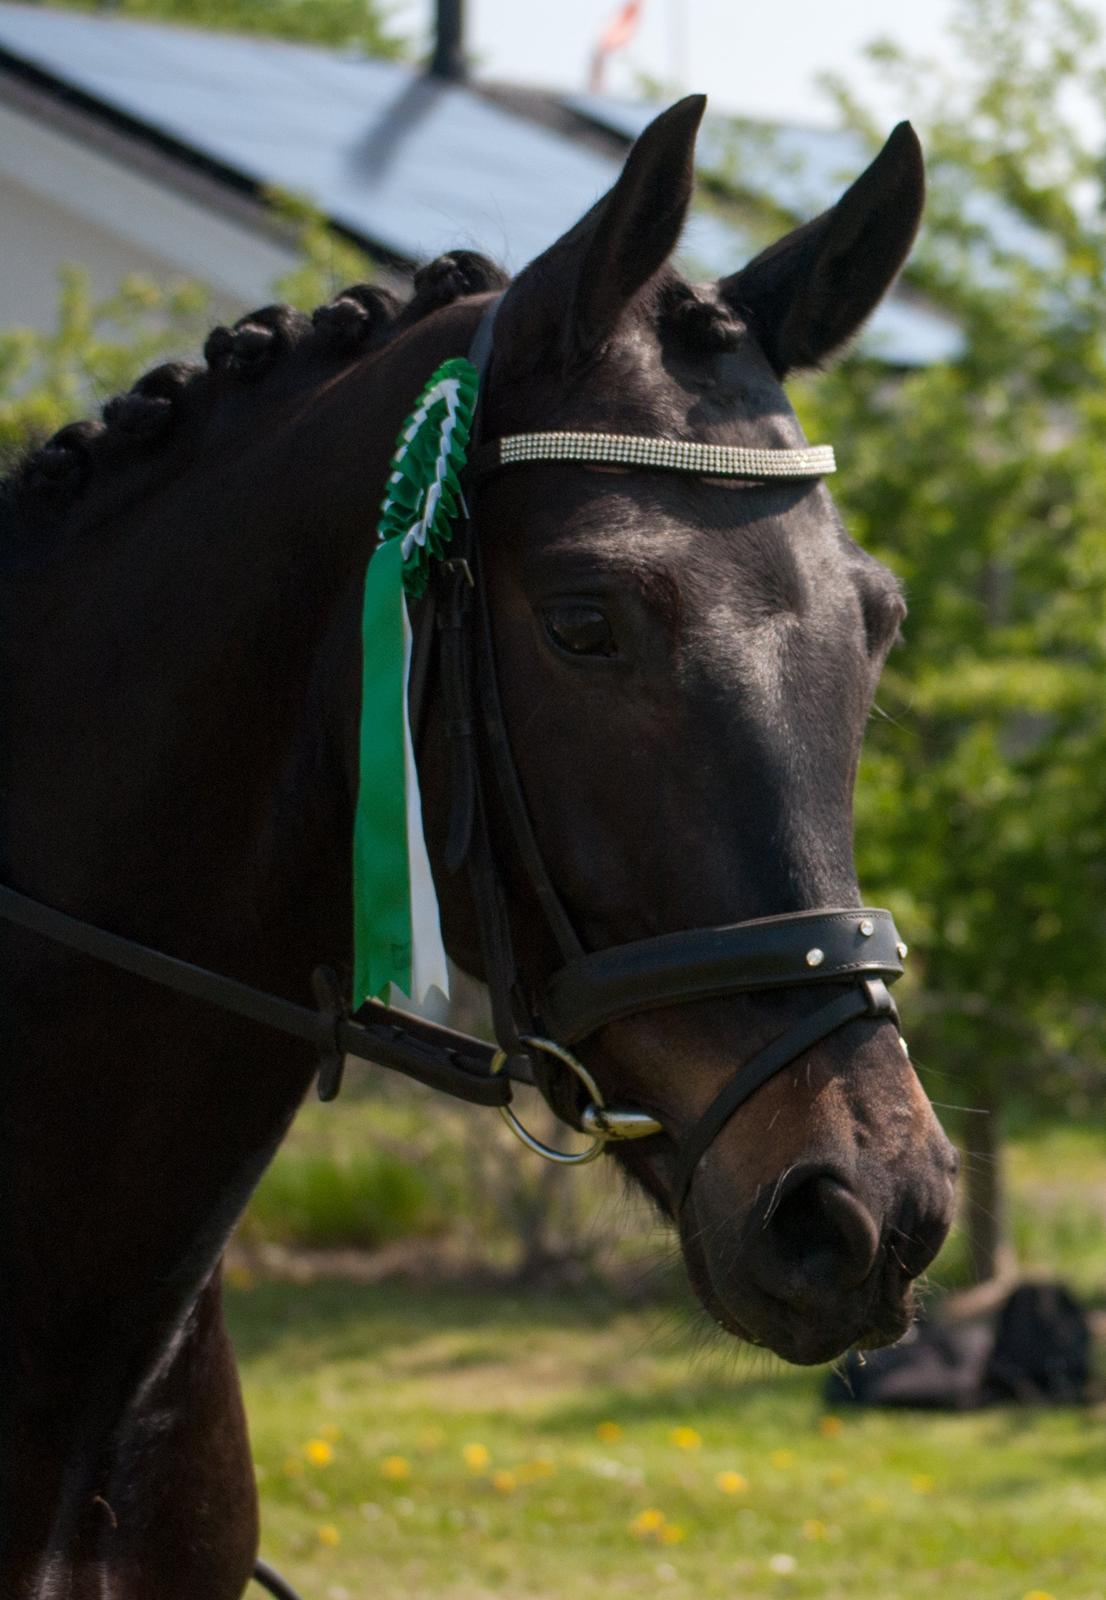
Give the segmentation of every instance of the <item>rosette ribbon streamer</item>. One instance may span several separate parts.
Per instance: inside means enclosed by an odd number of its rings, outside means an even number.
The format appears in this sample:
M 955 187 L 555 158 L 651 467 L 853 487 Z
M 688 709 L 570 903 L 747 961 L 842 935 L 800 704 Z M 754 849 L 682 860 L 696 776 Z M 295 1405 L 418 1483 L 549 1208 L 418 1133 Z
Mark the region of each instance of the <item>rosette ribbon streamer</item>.
M 448 997 L 448 976 L 437 900 L 423 831 L 421 802 L 408 705 L 412 641 L 407 602 L 424 594 L 433 560 L 443 558 L 461 507 L 460 475 L 465 465 L 478 387 L 477 369 L 464 357 L 445 361 L 432 375 L 400 433 L 384 495 L 376 545 L 366 574 L 362 620 L 362 690 L 359 747 L 360 771 L 354 830 L 354 1005 L 368 998 L 384 999 L 389 985 L 419 1005 L 434 988 Z

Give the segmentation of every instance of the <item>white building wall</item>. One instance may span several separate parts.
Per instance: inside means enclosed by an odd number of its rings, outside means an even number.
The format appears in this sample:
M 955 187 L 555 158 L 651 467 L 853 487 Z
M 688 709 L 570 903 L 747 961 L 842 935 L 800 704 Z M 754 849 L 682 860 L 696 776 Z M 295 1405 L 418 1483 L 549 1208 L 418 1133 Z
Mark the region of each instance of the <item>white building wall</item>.
M 58 267 L 71 262 L 87 268 L 96 294 L 110 294 L 127 273 L 140 272 L 164 284 L 190 278 L 205 284 L 214 297 L 214 314 L 226 320 L 271 298 L 273 281 L 296 263 L 294 252 L 148 177 L 9 106 L 0 104 L 0 327 L 29 326 L 44 330 L 54 326 Z

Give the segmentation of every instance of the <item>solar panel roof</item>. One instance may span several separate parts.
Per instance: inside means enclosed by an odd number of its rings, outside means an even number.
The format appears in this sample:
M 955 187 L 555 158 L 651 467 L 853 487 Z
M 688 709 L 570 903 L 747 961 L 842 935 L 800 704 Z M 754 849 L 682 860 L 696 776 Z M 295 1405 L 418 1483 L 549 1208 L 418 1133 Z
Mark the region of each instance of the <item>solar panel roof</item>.
M 281 41 L 0 2 L 0 50 L 157 134 L 255 184 L 301 193 L 327 216 L 379 248 L 413 262 L 459 246 L 480 249 L 515 271 L 557 238 L 616 179 L 618 162 L 486 100 L 469 88 L 429 78 L 406 65 Z M 880 310 L 865 337 L 885 359 L 910 366 L 947 358 L 956 348 L 956 332 L 940 319 L 897 298 Z M 756 248 L 731 222 L 702 209 L 692 216 L 682 253 L 689 264 L 707 276 L 731 272 Z M 628 138 L 636 137 L 658 108 L 579 96 L 567 102 L 575 111 Z M 772 191 L 788 209 L 813 210 L 794 190 L 779 194 Z M 861 164 L 838 142 L 834 159 L 854 173 Z M 709 166 L 718 138 L 708 122 L 704 159 Z
M 120 18 L 4 4 L 0 6 L 0 48 L 116 110 L 257 183 L 305 193 L 328 216 L 397 256 L 416 261 L 460 245 L 481 249 L 517 269 L 567 229 L 617 175 L 617 163 L 498 108 L 465 88 L 428 79 L 407 66 L 273 40 L 205 32 Z
M 768 123 L 709 113 L 703 123 L 697 149 L 698 168 L 743 178 L 751 192 L 761 187 L 777 205 L 797 216 L 812 216 L 833 203 L 843 189 L 870 162 L 870 152 L 853 130 Z M 654 104 L 622 100 L 592 94 L 566 96 L 563 102 L 580 116 L 628 140 L 635 140 L 660 107 Z

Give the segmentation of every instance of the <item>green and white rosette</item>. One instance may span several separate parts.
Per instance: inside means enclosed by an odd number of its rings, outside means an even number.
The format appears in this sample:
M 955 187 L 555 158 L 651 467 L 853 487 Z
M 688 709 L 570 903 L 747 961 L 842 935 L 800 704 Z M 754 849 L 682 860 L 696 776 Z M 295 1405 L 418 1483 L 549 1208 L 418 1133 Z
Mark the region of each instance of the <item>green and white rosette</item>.
M 368 998 L 384 999 L 389 985 L 419 1005 L 435 987 L 448 997 L 448 979 L 438 906 L 423 832 L 421 800 L 408 711 L 408 692 L 412 644 L 406 597 L 424 594 L 432 560 L 443 557 L 461 507 L 460 475 L 465 463 L 478 386 L 477 370 L 466 358 L 444 362 L 432 375 L 399 435 L 382 507 L 377 543 L 366 576 L 362 622 L 363 656 L 359 787 L 354 830 L 354 1005 Z

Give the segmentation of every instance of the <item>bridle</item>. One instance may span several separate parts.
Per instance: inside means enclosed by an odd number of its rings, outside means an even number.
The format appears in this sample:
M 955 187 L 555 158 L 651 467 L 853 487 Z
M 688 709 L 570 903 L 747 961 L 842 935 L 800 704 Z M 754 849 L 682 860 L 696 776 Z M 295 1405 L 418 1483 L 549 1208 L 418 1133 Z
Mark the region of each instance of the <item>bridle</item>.
M 783 988 L 833 987 L 832 996 L 748 1059 L 676 1145 L 668 1192 L 672 1214 L 679 1217 L 699 1163 L 717 1134 L 755 1091 L 817 1043 L 856 1019 L 899 1024 L 888 986 L 901 976 L 907 951 L 887 910 L 835 906 L 667 934 L 588 952 L 549 874 L 529 816 L 504 719 L 474 506 L 480 483 L 495 473 L 553 460 L 760 480 L 817 478 L 835 469 L 830 448 L 763 450 L 585 432 L 533 433 L 480 442 L 478 409 L 466 478 L 464 510 L 446 559 L 438 563 L 418 613 L 410 688 L 411 726 L 420 727 L 436 673 L 450 758 L 450 805 L 444 867 L 469 874 L 491 1006 L 495 1045 L 373 1001 L 350 1015 L 334 970 L 319 966 L 312 975 L 315 1008 L 278 997 L 83 921 L 0 884 L 0 918 L 45 939 L 314 1045 L 318 1052 L 318 1094 L 323 1101 L 337 1097 L 347 1055 L 390 1068 L 469 1103 L 497 1107 L 524 1144 L 549 1160 L 572 1166 L 592 1160 L 611 1143 L 668 1133 L 660 1121 L 640 1109 L 609 1106 L 590 1072 L 571 1049 L 615 1020 L 659 1007 Z M 491 836 L 490 768 L 498 819 L 506 821 L 507 843 L 560 956 L 558 968 L 538 982 L 527 981 L 516 963 L 504 887 L 502 844 Z M 585 1151 L 566 1153 L 543 1144 L 525 1128 L 510 1105 L 513 1084 L 538 1084 L 561 1119 L 591 1137 Z M 484 385 L 501 296 L 485 313 L 469 352 Z M 273 1595 L 296 1597 L 279 1575 L 259 1561 L 254 1575 Z
M 901 976 L 906 952 L 887 910 L 834 906 L 665 935 L 587 952 L 549 874 L 528 813 L 504 718 L 474 508 L 479 485 L 494 473 L 550 461 L 618 463 L 641 469 L 752 479 L 814 479 L 835 469 L 830 447 L 764 450 L 586 432 L 530 433 L 481 442 L 478 410 L 465 486 L 466 502 L 447 560 L 438 562 L 418 615 L 410 693 L 412 726 L 419 728 L 431 691 L 435 660 L 450 760 L 450 802 L 445 868 L 468 873 L 482 948 L 495 1045 L 373 1001 L 350 1015 L 334 970 L 319 966 L 312 975 L 315 1009 L 268 993 L 80 920 L 0 884 L 0 919 L 81 953 L 315 1045 L 319 1053 L 318 1094 L 325 1101 L 338 1096 L 346 1055 L 387 1067 L 470 1103 L 497 1107 L 523 1142 L 546 1158 L 569 1166 L 592 1160 L 610 1143 L 665 1133 L 657 1118 L 639 1109 L 608 1106 L 591 1073 L 571 1049 L 614 1020 L 663 1006 L 783 988 L 835 987 L 835 995 L 748 1059 L 678 1143 L 669 1196 L 672 1213 L 679 1215 L 699 1161 L 720 1130 L 753 1092 L 811 1047 L 856 1018 L 899 1023 L 887 986 Z M 560 966 L 537 984 L 525 980 L 516 962 L 504 889 L 502 844 L 490 829 L 489 767 L 508 844 L 559 954 Z M 539 1084 L 560 1118 L 591 1137 L 588 1149 L 572 1153 L 550 1149 L 525 1129 L 510 1105 L 513 1083 Z M 484 386 L 501 295 L 486 311 L 469 351 Z
M 748 1059 L 680 1141 L 670 1184 L 671 1211 L 679 1216 L 699 1162 L 718 1133 L 755 1090 L 815 1044 L 856 1018 L 899 1021 L 887 986 L 901 976 L 907 951 L 887 910 L 833 907 L 668 934 L 588 953 L 549 874 L 530 819 L 503 715 L 486 586 L 472 503 L 481 483 L 494 473 L 548 461 L 618 464 L 645 469 L 762 480 L 819 478 L 835 468 L 832 448 L 755 449 L 574 431 L 527 433 L 479 443 L 479 408 L 469 466 L 465 514 L 424 604 L 432 616 L 419 618 L 425 642 L 433 617 L 440 640 L 440 674 L 451 760 L 451 805 L 445 866 L 454 872 L 467 863 L 476 910 L 498 1050 L 492 1066 L 518 1081 L 537 1081 L 560 1119 L 592 1135 L 590 1148 L 567 1156 L 538 1142 L 505 1105 L 502 1112 L 521 1140 L 550 1160 L 576 1164 L 595 1158 L 610 1141 L 642 1138 L 667 1131 L 657 1119 L 639 1110 L 607 1107 L 592 1075 L 569 1049 L 619 1018 L 663 1006 L 748 992 L 829 984 L 848 986 Z M 478 744 L 493 774 L 500 815 L 506 822 L 509 844 L 562 963 L 537 986 L 525 983 L 515 961 L 501 873 L 503 850 L 492 840 Z M 485 312 L 470 351 L 484 394 L 501 295 Z M 412 687 L 417 718 L 426 673 Z

